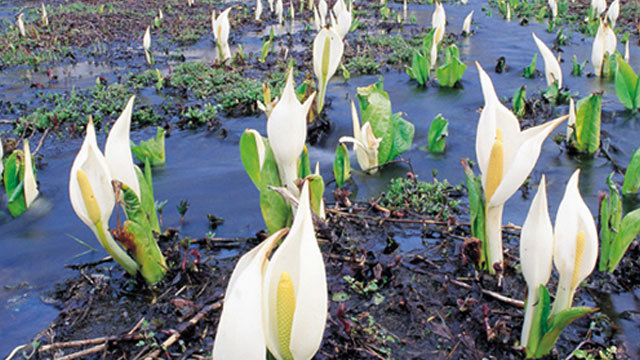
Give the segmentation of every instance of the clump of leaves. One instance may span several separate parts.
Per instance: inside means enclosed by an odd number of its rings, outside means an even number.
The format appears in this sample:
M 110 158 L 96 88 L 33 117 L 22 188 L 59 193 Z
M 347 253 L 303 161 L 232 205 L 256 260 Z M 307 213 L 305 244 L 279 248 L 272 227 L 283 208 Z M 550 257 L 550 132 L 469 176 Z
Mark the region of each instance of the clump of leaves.
M 461 200 L 455 199 L 460 196 L 461 189 L 461 185 L 451 186 L 447 180 L 441 181 L 436 179 L 431 183 L 418 180 L 416 175 L 409 177 L 392 179 L 386 191 L 382 193 L 377 200 L 380 205 L 391 210 L 407 210 L 420 215 L 434 216 L 435 218 L 444 220 L 448 219 L 457 212 Z

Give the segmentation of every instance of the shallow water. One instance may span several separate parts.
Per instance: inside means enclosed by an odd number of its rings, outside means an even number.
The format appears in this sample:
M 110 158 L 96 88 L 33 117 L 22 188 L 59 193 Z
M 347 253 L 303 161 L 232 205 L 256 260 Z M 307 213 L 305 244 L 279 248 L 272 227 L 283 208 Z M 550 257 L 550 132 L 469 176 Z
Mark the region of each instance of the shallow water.
M 475 158 L 474 142 L 479 109 L 483 103 L 474 61 L 478 61 L 490 74 L 500 97 L 511 97 L 517 88 L 526 83 L 528 95 L 546 87 L 544 78 L 526 79 L 519 75 L 537 51 L 530 34 L 532 30 L 549 45 L 555 36 L 546 32 L 546 25 L 534 24 L 522 28 L 517 21 L 508 23 L 495 15 L 487 19 L 480 5 L 452 6 L 446 8 L 449 21 L 447 31 L 458 32 L 468 11 L 475 10 L 473 28 L 476 34 L 460 43 L 461 55 L 468 68 L 462 80 L 463 89 L 419 89 L 401 72 L 384 73 L 385 89 L 389 92 L 394 112 L 402 111 L 415 126 L 414 145 L 403 157 L 410 160 L 421 180 L 430 181 L 433 168 L 437 170 L 439 179 L 447 179 L 454 184 L 463 182 L 460 158 Z M 0 211 L 0 234 L 0 247 L 5 250 L 0 255 L 0 305 L 0 354 L 7 353 L 45 327 L 56 316 L 56 310 L 42 302 L 41 293 L 71 273 L 61 265 L 100 259 L 106 254 L 99 246 L 88 229 L 73 213 L 68 198 L 68 171 L 82 139 L 71 139 L 45 148 L 45 161 L 38 174 L 42 193 L 36 206 L 18 219 L 11 220 L 4 207 Z M 230 136 L 222 138 L 213 133 L 174 130 L 167 140 L 167 166 L 154 171 L 155 194 L 158 200 L 169 200 L 163 214 L 164 227 L 179 227 L 183 236 L 202 237 L 208 230 L 207 213 L 224 218 L 224 224 L 215 230 L 217 236 L 251 236 L 264 227 L 259 209 L 258 194 L 241 166 L 237 143 L 244 128 L 254 128 L 266 135 L 264 116 L 247 118 L 221 119 Z M 565 85 L 582 97 L 599 90 L 605 90 L 603 99 L 604 119 L 613 119 L 601 127 L 620 151 L 612 155 L 617 163 L 626 165 L 634 149 L 640 144 L 640 118 L 628 118 L 616 97 L 612 81 L 571 76 L 571 57 L 576 54 L 580 62 L 590 58 L 591 41 L 576 33 L 569 40 L 571 45 L 564 48 L 562 67 Z M 554 218 L 567 181 L 575 169 L 581 169 L 580 189 L 592 213 L 597 214 L 598 191 L 606 189 L 605 179 L 614 168 L 603 158 L 581 161 L 569 155 L 549 139 L 544 143 L 538 163 L 532 174 L 533 184 L 537 185 L 542 174 L 546 174 L 551 218 Z M 354 96 L 357 87 L 369 85 L 377 80 L 378 76 L 354 77 L 347 84 L 337 77 L 331 82 L 327 96 L 331 103 L 326 111 L 333 124 L 332 131 L 324 142 L 309 149 L 312 162 L 319 161 L 325 179 L 331 179 L 333 156 L 338 137 L 352 134 L 349 99 Z M 637 318 L 640 305 L 636 294 L 612 294 L 602 301 L 610 315 L 624 313 L 618 320 L 630 351 L 640 357 L 640 350 L 634 342 L 640 335 Z M 375 176 L 366 176 L 354 171 L 358 200 L 366 200 L 384 190 L 389 180 L 410 171 L 407 166 L 396 163 Z M 113 75 L 121 69 L 98 64 L 88 64 L 61 71 L 58 91 L 74 87 L 90 86 L 100 74 Z M 421 150 L 426 144 L 429 125 L 438 112 L 450 121 L 446 154 L 435 156 Z M 506 204 L 503 221 L 522 225 L 530 202 L 517 193 Z M 190 61 L 208 61 L 216 53 L 204 41 L 183 52 Z M 21 74 L 17 72 L 1 75 L 0 86 L 19 95 Z M 430 23 L 431 9 L 413 5 L 409 10 L 421 22 Z M 181 200 L 189 200 L 191 204 L 181 227 L 176 207 Z M 509 71 L 500 75 L 492 71 L 499 56 L 506 56 Z M 246 51 L 255 51 L 262 45 L 258 37 L 243 42 Z M 134 142 L 152 136 L 155 130 L 148 129 L 131 134 Z M 640 68 L 640 51 L 634 47 L 631 56 L 631 67 Z M 403 252 L 422 245 L 420 239 L 402 244 Z M 71 238 L 80 238 L 98 249 L 84 255 L 87 248 Z M 144 92 L 139 101 L 155 102 L 159 99 L 151 92 Z M 567 106 L 556 108 L 556 116 L 565 115 Z M 104 134 L 99 134 L 99 143 L 104 144 Z M 325 191 L 330 202 L 332 188 Z M 539 55 L 538 70 L 544 69 Z M 563 124 L 555 132 L 565 132 Z M 357 162 L 352 157 L 352 164 L 357 169 Z

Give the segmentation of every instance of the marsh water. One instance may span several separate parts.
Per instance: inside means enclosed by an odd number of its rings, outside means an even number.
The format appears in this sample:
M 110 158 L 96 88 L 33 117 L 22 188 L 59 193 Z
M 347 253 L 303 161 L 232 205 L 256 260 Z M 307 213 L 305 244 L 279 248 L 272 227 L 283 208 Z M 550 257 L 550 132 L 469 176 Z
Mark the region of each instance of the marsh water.
M 546 44 L 552 44 L 555 35 L 546 32 L 546 25 L 533 22 L 526 26 L 504 21 L 494 8 L 492 17 L 487 16 L 480 5 L 465 6 L 451 5 L 446 7 L 448 20 L 447 32 L 459 32 L 464 18 L 470 10 L 475 10 L 473 28 L 476 34 L 459 42 L 461 58 L 467 65 L 460 89 L 417 88 L 405 73 L 394 71 L 383 73 L 385 90 L 389 93 L 394 112 L 402 112 L 415 126 L 415 137 L 411 150 L 401 156 L 410 160 L 420 180 L 431 181 L 433 170 L 437 170 L 437 177 L 457 184 L 464 181 L 459 159 L 475 157 L 475 132 L 483 100 L 474 60 L 478 61 L 492 78 L 500 98 L 510 98 L 523 83 L 529 95 L 547 87 L 543 75 L 529 80 L 520 75 L 537 51 L 530 34 L 534 31 Z M 82 139 L 58 139 L 52 134 L 41 151 L 44 157 L 38 168 L 41 195 L 33 208 L 17 219 L 12 219 L 3 205 L 0 214 L 0 354 L 7 354 L 16 346 L 27 342 L 54 319 L 58 311 L 47 303 L 45 292 L 74 273 L 63 265 L 99 260 L 106 255 L 89 230 L 74 214 L 68 198 L 68 178 L 71 165 Z M 222 127 L 228 131 L 228 136 L 220 136 L 219 132 L 172 130 L 166 142 L 167 165 L 153 171 L 156 199 L 169 201 L 162 214 L 163 226 L 178 228 L 183 236 L 202 237 L 209 231 L 207 213 L 224 218 L 224 224 L 215 229 L 216 236 L 228 237 L 251 236 L 264 227 L 259 209 L 258 194 L 241 165 L 238 147 L 238 139 L 245 128 L 255 128 L 265 135 L 266 118 L 261 115 L 247 118 L 222 118 Z M 571 34 L 562 54 L 564 83 L 578 99 L 604 89 L 602 134 L 616 151 L 610 151 L 614 161 L 623 166 L 627 164 L 633 151 L 640 145 L 640 116 L 630 116 L 616 97 L 613 82 L 595 77 L 572 77 L 570 59 L 575 54 L 580 62 L 590 59 L 591 40 L 576 32 Z M 600 156 L 590 159 L 577 159 L 551 140 L 552 135 L 544 143 L 540 157 L 532 175 L 532 185 L 537 185 L 542 174 L 546 174 L 551 218 L 554 219 L 566 182 L 575 169 L 581 169 L 580 190 L 593 214 L 597 214 L 598 192 L 606 189 L 605 179 L 614 169 L 610 161 Z M 339 137 L 352 134 L 349 102 L 358 87 L 373 84 L 379 76 L 355 77 L 346 82 L 337 75 L 329 85 L 327 97 L 332 104 L 325 110 L 333 126 L 326 139 L 308 149 L 312 162 L 318 161 L 324 179 L 332 179 L 333 154 Z M 600 307 L 617 321 L 631 354 L 640 355 L 639 339 L 640 290 L 634 293 L 602 294 Z M 127 67 L 83 61 L 76 65 L 51 66 L 59 79 L 57 85 L 46 91 L 59 91 L 92 86 L 97 75 L 113 79 Z M 383 191 L 391 178 L 405 175 L 410 170 L 405 164 L 392 164 L 373 177 L 354 172 L 357 200 L 367 200 Z M 46 78 L 44 72 L 32 74 L 20 69 L 12 72 L 3 71 L 0 77 L 0 100 L 9 100 L 30 95 L 25 91 L 34 78 Z M 427 142 L 427 133 L 432 120 L 439 112 L 450 122 L 446 154 L 435 156 L 421 149 Z M 506 204 L 503 221 L 522 225 L 531 201 L 518 192 Z M 214 51 L 211 41 L 203 41 L 182 51 L 189 61 L 212 62 Z M 430 23 L 432 7 L 414 5 L 409 8 L 419 23 Z M 258 50 L 260 46 L 259 34 L 244 39 L 245 52 Z M 153 91 L 138 94 L 138 103 L 163 101 Z M 190 206 L 182 225 L 176 207 L 182 199 L 189 201 Z M 156 130 L 149 128 L 131 133 L 135 142 L 152 136 Z M 630 63 L 633 68 L 640 69 L 640 49 L 632 45 Z M 496 61 L 501 55 L 506 58 L 508 70 L 500 75 L 494 72 Z M 555 108 L 554 116 L 568 113 L 567 106 Z M 73 238 L 80 239 L 95 248 L 93 252 Z M 325 193 L 331 202 L 332 183 Z M 99 133 L 99 144 L 104 144 L 105 133 Z M 554 133 L 563 133 L 566 128 L 562 124 Z M 543 69 L 542 59 L 538 55 L 538 69 Z M 354 157 L 351 165 L 358 168 Z

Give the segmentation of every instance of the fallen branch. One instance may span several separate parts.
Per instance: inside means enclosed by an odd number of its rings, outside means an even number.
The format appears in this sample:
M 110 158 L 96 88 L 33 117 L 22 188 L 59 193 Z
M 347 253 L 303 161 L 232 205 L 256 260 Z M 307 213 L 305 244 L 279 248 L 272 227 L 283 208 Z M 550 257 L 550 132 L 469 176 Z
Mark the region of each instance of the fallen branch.
M 484 289 L 481 289 L 481 292 L 484 294 L 494 298 L 495 299 L 516 307 L 520 308 L 524 308 L 524 302 L 519 300 L 513 299 L 493 291 Z M 466 283 L 452 279 L 448 279 L 449 282 L 453 284 L 469 290 L 472 289 L 472 286 Z
M 101 337 L 90 339 L 79 340 L 64 342 L 58 342 L 47 345 L 44 345 L 38 349 L 38 352 L 43 352 L 66 348 L 75 348 L 90 345 L 104 344 L 109 342 L 122 341 L 135 341 L 143 339 L 145 337 L 141 334 L 128 334 L 130 333 L 120 336 L 109 336 Z

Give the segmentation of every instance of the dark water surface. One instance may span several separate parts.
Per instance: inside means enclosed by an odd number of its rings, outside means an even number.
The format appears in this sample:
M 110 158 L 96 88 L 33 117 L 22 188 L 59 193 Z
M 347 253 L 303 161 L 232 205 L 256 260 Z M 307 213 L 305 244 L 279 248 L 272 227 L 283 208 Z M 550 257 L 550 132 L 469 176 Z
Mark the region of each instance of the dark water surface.
M 415 126 L 414 146 L 402 157 L 410 159 L 421 180 L 430 181 L 433 168 L 438 170 L 438 179 L 447 179 L 454 184 L 463 182 L 463 174 L 458 160 L 468 157 L 475 159 L 475 139 L 476 127 L 483 100 L 474 61 L 478 61 L 492 77 L 499 97 L 511 97 L 518 87 L 526 83 L 528 96 L 547 87 L 543 76 L 530 80 L 519 76 L 537 50 L 531 36 L 533 30 L 546 44 L 551 44 L 555 36 L 546 32 L 546 25 L 532 23 L 522 28 L 516 20 L 510 23 L 495 15 L 489 18 L 481 11 L 482 5 L 445 5 L 448 18 L 447 32 L 459 32 L 464 18 L 469 11 L 475 10 L 473 29 L 477 34 L 460 42 L 461 57 L 468 67 L 462 82 L 464 89 L 419 89 L 401 72 L 384 73 L 385 90 L 389 92 L 394 112 L 402 111 Z M 89 230 L 75 215 L 68 199 L 68 178 L 71 165 L 82 139 L 61 141 L 49 141 L 44 151 L 45 159 L 38 172 L 41 194 L 36 206 L 17 219 L 11 219 L 5 207 L 6 197 L 1 201 L 0 216 L 0 354 L 6 354 L 47 326 L 58 312 L 45 303 L 42 293 L 73 273 L 62 265 L 97 260 L 106 255 Z M 191 204 L 180 231 L 183 236 L 202 237 L 208 230 L 207 213 L 224 218 L 224 224 L 215 231 L 217 236 L 251 236 L 264 227 L 259 209 L 258 194 L 241 165 L 237 141 L 245 128 L 254 128 L 266 135 L 264 115 L 259 117 L 222 119 L 223 127 L 230 132 L 226 138 L 202 131 L 173 131 L 166 143 L 167 166 L 154 170 L 155 199 L 169 201 L 163 213 L 164 227 L 180 227 L 180 222 L 176 207 L 181 200 L 189 200 Z M 640 145 L 640 118 L 630 118 L 616 97 L 613 82 L 596 78 L 571 76 L 571 57 L 576 54 L 580 62 L 590 59 L 591 41 L 574 32 L 564 50 L 562 67 L 565 86 L 582 98 L 592 92 L 604 90 L 602 130 L 619 151 L 611 153 L 618 164 L 626 165 L 633 150 Z M 537 185 L 542 174 L 546 174 L 551 218 L 554 219 L 566 183 L 575 169 L 581 168 L 580 189 L 593 214 L 597 214 L 598 191 L 606 189 L 605 180 L 614 167 L 602 157 L 577 161 L 550 139 L 544 143 L 538 163 L 532 174 L 533 184 Z M 332 102 L 327 112 L 333 124 L 332 131 L 323 143 L 308 149 L 314 165 L 319 160 L 324 179 L 332 179 L 333 154 L 339 137 L 352 134 L 349 100 L 358 86 L 365 86 L 377 81 L 377 76 L 355 77 L 347 83 L 336 77 L 328 88 L 328 99 Z M 640 306 L 637 292 L 605 296 L 599 306 L 618 321 L 630 351 L 640 356 L 637 340 L 640 336 L 638 317 Z M 114 77 L 125 68 L 86 62 L 78 65 L 55 68 L 60 78 L 56 91 L 92 86 L 96 76 Z M 403 165 L 391 165 L 375 177 L 354 173 L 358 200 L 365 200 L 382 192 L 391 178 L 404 175 L 409 169 Z M 418 149 L 427 144 L 427 132 L 432 119 L 440 113 L 449 120 L 449 135 L 446 154 L 435 156 Z M 522 225 L 531 201 L 517 193 L 506 204 L 503 221 Z M 7 91 L 0 99 L 13 100 L 25 86 L 24 70 L 4 73 L 0 76 L 0 89 Z M 214 53 L 209 43 L 202 42 L 185 52 L 189 61 L 211 61 Z M 430 23 L 431 7 L 410 6 L 419 23 Z M 499 56 L 506 56 L 509 71 L 501 75 L 492 71 Z M 255 36 L 244 41 L 245 53 L 259 49 L 260 41 Z M 631 66 L 640 70 L 640 50 L 632 47 Z M 162 101 L 152 92 L 143 92 L 138 100 L 144 102 Z M 132 133 L 134 142 L 152 136 L 154 129 Z M 87 248 L 71 238 L 76 237 L 95 247 L 96 251 L 85 253 Z M 566 106 L 556 108 L 554 117 L 569 112 Z M 538 54 L 538 70 L 544 70 L 542 58 Z M 564 133 L 566 127 L 562 124 L 555 133 Z M 99 134 L 99 143 L 103 145 L 105 134 Z M 325 191 L 330 201 L 331 186 Z M 351 164 L 358 167 L 354 156 Z

